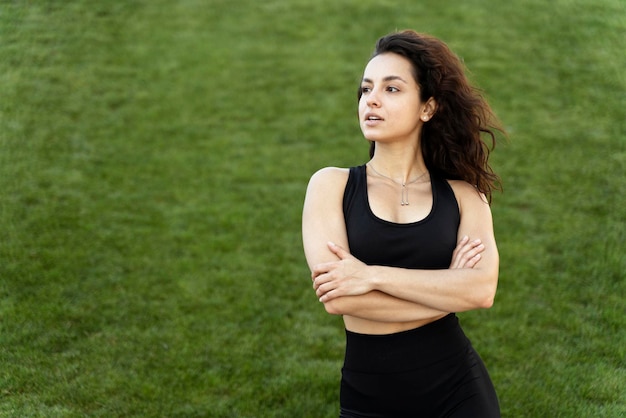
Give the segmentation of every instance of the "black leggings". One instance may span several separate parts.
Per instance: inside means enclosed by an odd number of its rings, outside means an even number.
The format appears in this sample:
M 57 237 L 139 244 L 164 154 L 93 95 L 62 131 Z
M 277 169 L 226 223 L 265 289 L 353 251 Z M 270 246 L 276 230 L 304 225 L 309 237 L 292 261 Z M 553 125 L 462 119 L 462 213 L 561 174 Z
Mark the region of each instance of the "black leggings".
M 461 329 L 456 315 L 451 314 L 441 319 L 416 329 L 387 335 L 367 335 L 346 331 L 347 339 L 345 360 L 342 375 L 340 400 L 341 406 L 341 418 L 402 417 L 495 418 L 500 417 L 500 413 L 497 396 L 484 364 Z

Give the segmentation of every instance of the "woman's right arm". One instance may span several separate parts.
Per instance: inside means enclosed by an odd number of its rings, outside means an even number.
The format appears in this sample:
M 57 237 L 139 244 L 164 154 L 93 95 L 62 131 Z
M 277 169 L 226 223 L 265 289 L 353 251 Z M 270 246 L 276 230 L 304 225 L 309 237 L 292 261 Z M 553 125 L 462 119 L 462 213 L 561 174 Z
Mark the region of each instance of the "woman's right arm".
M 312 176 L 307 189 L 303 210 L 302 223 L 303 245 L 307 262 L 312 272 L 315 265 L 340 260 L 328 247 L 328 241 L 332 242 L 349 251 L 349 248 L 343 211 L 343 197 L 349 173 L 348 169 L 330 168 L 323 168 Z M 442 314 L 442 312 L 379 292 L 375 291 L 363 295 L 339 297 L 324 306 L 328 313 L 335 314 L 343 314 L 380 322 L 407 322 L 431 318 Z
M 347 169 L 328 167 L 316 172 L 311 178 L 308 185 L 305 198 L 302 217 L 302 229 L 303 245 L 306 259 L 311 272 L 316 264 L 338 260 L 337 256 L 328 249 L 327 242 L 331 241 L 336 243 L 344 248 L 348 248 L 348 243 L 345 223 L 343 215 L 343 196 L 349 173 Z

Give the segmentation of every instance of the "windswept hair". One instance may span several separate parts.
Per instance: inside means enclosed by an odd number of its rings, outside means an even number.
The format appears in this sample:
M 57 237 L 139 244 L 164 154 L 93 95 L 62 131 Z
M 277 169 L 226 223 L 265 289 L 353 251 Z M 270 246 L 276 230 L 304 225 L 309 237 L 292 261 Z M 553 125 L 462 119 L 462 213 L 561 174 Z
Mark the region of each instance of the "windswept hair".
M 496 131 L 504 132 L 498 120 L 479 90 L 471 85 L 465 74 L 465 66 L 446 44 L 437 38 L 409 30 L 386 35 L 378 40 L 372 57 L 386 53 L 394 53 L 404 57 L 411 62 L 415 79 L 420 89 L 420 100 L 425 102 L 432 97 L 436 102 L 436 111 L 432 118 L 422 127 L 421 148 L 427 169 L 436 175 L 453 180 L 463 180 L 474 186 L 491 200 L 492 190 L 501 188 L 499 178 L 488 164 L 489 153 L 496 146 Z M 375 143 L 371 141 L 370 150 L 370 158 L 374 155 Z M 483 141 L 484 136 L 489 143 Z

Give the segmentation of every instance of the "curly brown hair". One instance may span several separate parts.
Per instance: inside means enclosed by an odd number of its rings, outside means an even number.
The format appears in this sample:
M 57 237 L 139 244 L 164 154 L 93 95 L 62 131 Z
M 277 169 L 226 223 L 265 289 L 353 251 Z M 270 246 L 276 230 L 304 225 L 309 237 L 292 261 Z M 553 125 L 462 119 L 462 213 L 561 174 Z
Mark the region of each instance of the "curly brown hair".
M 490 151 L 494 149 L 496 144 L 496 130 L 504 134 L 504 130 L 479 89 L 472 86 L 467 78 L 464 65 L 445 43 L 434 37 L 409 30 L 388 34 L 378 40 L 372 57 L 386 53 L 394 53 L 404 57 L 411 62 L 415 79 L 420 89 L 421 102 L 433 97 L 437 105 L 435 114 L 423 127 L 421 139 L 421 149 L 426 166 L 433 174 L 452 180 L 463 180 L 473 185 L 491 201 L 492 190 L 501 189 L 500 179 L 493 171 L 488 162 Z M 370 157 L 374 156 L 375 142 L 370 143 Z M 484 136 L 490 143 L 483 141 Z

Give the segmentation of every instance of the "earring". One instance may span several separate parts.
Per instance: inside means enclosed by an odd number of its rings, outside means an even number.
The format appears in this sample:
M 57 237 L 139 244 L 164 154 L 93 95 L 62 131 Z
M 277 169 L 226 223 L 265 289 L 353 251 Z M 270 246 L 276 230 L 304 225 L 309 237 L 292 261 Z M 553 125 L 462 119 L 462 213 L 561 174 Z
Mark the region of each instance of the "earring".
M 422 119 L 425 123 L 428 119 L 428 117 L 427 116 L 423 116 Z

